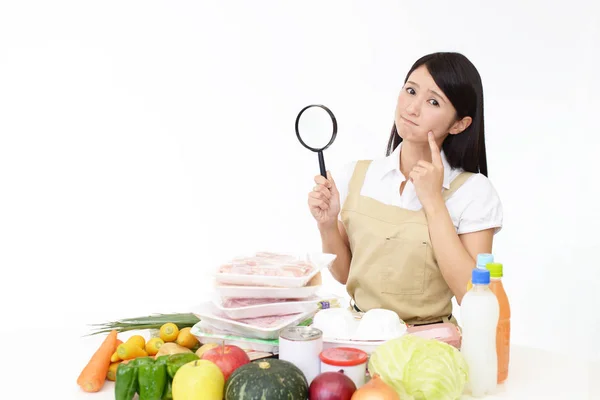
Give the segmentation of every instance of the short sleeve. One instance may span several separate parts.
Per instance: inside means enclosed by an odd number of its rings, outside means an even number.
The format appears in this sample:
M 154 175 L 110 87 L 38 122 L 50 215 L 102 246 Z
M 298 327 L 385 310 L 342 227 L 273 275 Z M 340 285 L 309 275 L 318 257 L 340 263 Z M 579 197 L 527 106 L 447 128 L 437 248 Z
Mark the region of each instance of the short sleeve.
M 501 230 L 503 222 L 503 210 L 501 201 L 497 192 L 488 178 L 481 174 L 475 174 L 459 189 L 469 198 L 460 216 L 457 232 L 459 234 L 471 233 L 492 228 L 494 228 L 496 234 Z
M 342 208 L 348 195 L 349 183 L 354 171 L 356 165 L 356 161 L 346 164 L 336 171 L 332 171 L 333 180 L 334 180 L 337 188 L 340 195 L 340 204 Z M 341 220 L 341 212 L 339 217 Z

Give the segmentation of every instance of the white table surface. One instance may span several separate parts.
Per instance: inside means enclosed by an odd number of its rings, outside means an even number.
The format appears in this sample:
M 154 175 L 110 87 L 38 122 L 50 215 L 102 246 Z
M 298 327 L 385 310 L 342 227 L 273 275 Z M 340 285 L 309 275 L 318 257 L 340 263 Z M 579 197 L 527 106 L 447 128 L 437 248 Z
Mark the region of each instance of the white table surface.
M 511 360 L 508 380 L 498 387 L 497 393 L 485 397 L 482 399 L 510 399 L 514 400 L 523 399 L 556 399 L 575 400 L 600 399 L 600 364 L 542 350 L 514 345 L 511 350 Z M 87 337 L 81 339 L 80 353 L 77 357 L 82 366 L 73 365 L 69 370 L 72 374 L 63 376 L 67 381 L 61 383 L 62 399 L 99 400 L 113 400 L 114 383 L 107 381 L 102 390 L 98 393 L 90 394 L 82 392 L 76 384 L 77 375 L 89 357 L 98 347 L 103 337 Z M 463 396 L 465 400 L 470 396 Z

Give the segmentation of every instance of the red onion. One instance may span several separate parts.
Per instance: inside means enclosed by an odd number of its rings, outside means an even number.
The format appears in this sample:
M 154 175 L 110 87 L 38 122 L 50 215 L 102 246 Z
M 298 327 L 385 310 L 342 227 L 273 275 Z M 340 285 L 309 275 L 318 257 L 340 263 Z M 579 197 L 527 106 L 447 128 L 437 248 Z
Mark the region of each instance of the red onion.
M 341 371 L 339 372 L 324 372 L 317 376 L 312 382 L 309 389 L 309 400 L 350 400 L 353 394 L 357 389 L 355 383 Z

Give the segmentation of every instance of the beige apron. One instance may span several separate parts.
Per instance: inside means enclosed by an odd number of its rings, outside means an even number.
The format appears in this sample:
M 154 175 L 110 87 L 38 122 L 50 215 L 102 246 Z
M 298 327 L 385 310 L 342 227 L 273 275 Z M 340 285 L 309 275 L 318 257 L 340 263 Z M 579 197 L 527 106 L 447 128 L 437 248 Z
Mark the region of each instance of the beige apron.
M 370 161 L 359 161 L 350 180 L 348 196 L 341 210 L 342 221 L 348 235 L 352 257 L 346 289 L 357 309 L 364 312 L 374 308 L 382 308 L 394 311 L 409 325 L 417 325 L 440 322 L 457 322 L 452 316 L 452 293 L 439 269 L 431 243 L 425 210 L 414 211 L 382 203 L 372 198 L 360 195 L 361 190 Z M 463 172 L 450 183 L 450 188 L 443 192 L 444 201 L 448 199 L 473 173 Z

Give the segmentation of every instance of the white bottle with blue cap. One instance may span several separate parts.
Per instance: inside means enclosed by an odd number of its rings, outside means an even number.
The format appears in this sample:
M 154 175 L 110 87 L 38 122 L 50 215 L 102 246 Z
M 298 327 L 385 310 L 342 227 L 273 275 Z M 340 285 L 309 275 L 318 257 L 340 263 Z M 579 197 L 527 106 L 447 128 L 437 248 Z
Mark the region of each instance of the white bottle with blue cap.
M 490 272 L 486 269 L 475 268 L 472 272 L 472 279 L 473 287 L 464 295 L 461 305 L 462 338 L 461 351 L 469 367 L 469 379 L 467 385 L 468 390 L 474 398 L 493 393 L 497 385 L 497 368 L 496 331 L 499 318 L 499 303 L 494 293 L 489 289 L 490 277 Z
M 492 254 L 488 253 L 479 253 L 477 256 L 476 264 L 476 268 L 483 269 L 487 269 L 486 267 L 488 263 L 493 263 L 494 261 L 494 257 Z M 467 291 L 471 290 L 472 286 L 472 281 L 470 280 L 467 285 Z

